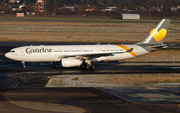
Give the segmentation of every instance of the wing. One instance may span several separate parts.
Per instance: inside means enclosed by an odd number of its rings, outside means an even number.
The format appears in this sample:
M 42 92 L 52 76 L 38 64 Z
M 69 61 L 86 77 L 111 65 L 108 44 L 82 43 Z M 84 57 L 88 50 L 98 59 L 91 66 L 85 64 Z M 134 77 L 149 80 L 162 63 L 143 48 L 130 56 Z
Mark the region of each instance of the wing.
M 61 56 L 61 58 L 74 57 L 77 59 L 83 60 L 84 59 L 89 59 L 101 57 L 106 56 L 114 56 L 114 54 L 121 54 L 126 52 L 127 51 L 123 52 L 110 52 L 106 53 L 108 52 L 102 53 L 93 53 L 83 54 L 73 55 Z
M 81 60 L 88 59 L 86 60 L 100 57 L 107 56 L 114 56 L 114 54 L 120 54 L 130 52 L 134 49 L 132 48 L 129 49 L 125 51 L 119 52 L 120 51 L 116 52 L 105 52 L 91 53 L 84 53 L 76 55 L 64 55 L 58 58 L 59 59 L 71 57 L 75 57 L 73 58 Z

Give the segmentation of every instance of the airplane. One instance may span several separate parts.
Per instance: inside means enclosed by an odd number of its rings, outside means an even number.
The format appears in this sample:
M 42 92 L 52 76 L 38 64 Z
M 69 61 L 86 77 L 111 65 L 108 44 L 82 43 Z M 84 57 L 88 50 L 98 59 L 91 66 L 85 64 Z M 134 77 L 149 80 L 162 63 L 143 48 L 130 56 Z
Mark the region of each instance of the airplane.
M 89 69 L 93 69 L 96 67 L 91 63 L 93 62 L 106 61 L 114 61 L 126 59 L 136 57 L 167 47 L 165 44 L 163 44 L 171 19 L 162 19 L 155 28 L 153 28 L 145 38 L 141 41 L 137 43 L 133 44 L 129 44 L 103 45 L 53 45 L 25 46 L 15 48 L 6 53 L 5 56 L 10 59 L 23 62 L 22 63 L 24 69 L 25 67 L 25 62 L 61 62 L 62 67 L 74 67 L 79 66 L 82 68 Z

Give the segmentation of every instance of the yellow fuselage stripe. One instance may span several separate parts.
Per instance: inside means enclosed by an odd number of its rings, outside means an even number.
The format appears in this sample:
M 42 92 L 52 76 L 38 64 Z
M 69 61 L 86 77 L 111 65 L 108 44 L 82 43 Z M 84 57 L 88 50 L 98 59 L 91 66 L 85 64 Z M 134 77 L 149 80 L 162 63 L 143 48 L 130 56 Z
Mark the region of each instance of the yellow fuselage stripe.
M 129 48 L 123 45 L 116 45 L 122 48 L 127 51 L 128 49 L 129 51 Z M 139 55 L 137 55 L 132 51 L 130 52 L 129 52 L 132 56 L 137 57 Z

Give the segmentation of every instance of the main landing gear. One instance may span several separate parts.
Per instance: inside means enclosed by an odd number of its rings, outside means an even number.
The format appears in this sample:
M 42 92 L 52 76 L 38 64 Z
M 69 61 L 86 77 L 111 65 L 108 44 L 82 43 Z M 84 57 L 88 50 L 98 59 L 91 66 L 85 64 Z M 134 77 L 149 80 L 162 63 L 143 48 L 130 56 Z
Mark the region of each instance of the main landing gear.
M 83 60 L 82 64 L 80 66 L 81 68 L 86 69 L 95 69 L 95 66 L 91 64 L 91 61 L 89 60 Z
M 26 62 L 22 61 L 22 67 L 25 68 L 26 66 L 25 67 L 25 63 Z

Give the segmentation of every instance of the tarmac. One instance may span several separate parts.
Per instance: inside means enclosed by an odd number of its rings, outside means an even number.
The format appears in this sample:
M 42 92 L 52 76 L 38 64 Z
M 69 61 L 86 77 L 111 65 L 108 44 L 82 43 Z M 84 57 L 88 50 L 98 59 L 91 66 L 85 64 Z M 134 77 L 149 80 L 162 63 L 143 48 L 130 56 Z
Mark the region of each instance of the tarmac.
M 116 95 L 116 94 L 100 90 L 97 88 L 15 88 L 13 89 L 9 89 L 1 90 L 0 97 L 0 112 L 3 113 L 25 113 L 23 112 L 30 113 L 64 113 L 97 113 L 101 112 L 108 113 L 137 113 L 144 112 L 142 113 L 150 112 L 167 113 L 176 112 L 180 112 L 180 104 L 164 103 L 157 102 L 149 103 L 142 101 L 144 102 L 132 102 L 129 98 L 125 99 L 123 97 L 117 96 Z M 125 88 L 120 90 L 123 90 L 120 92 L 124 92 Z M 137 93 L 134 94 L 137 95 Z
M 146 113 L 152 112 L 163 113 L 180 112 L 180 95 L 178 87 L 152 88 L 148 88 L 142 87 L 138 88 L 132 87 L 92 87 L 71 87 L 61 88 L 63 87 L 55 88 L 54 87 L 46 88 L 45 86 L 50 77 L 55 75 L 78 74 L 94 74 L 115 73 L 119 74 L 124 73 L 124 74 L 141 73 L 180 73 L 180 68 L 177 66 L 150 66 L 152 65 L 144 66 L 119 66 L 114 63 L 108 63 L 102 66 L 102 63 L 96 65 L 97 69 L 93 70 L 82 70 L 77 67 L 73 68 L 63 68 L 58 66 L 54 66 L 50 63 L 27 63 L 27 68 L 23 69 L 20 62 L 17 62 L 6 59 L 2 54 L 0 58 L 0 113 L 52 113 L 97 113 L 101 112 L 108 113 L 130 113 L 135 112 L 139 113 L 141 112 Z M 1 50 L 6 51 L 15 46 L 10 46 L 6 47 L 2 46 Z
M 148 87 L 150 88 L 142 87 L 140 88 L 99 88 L 106 91 L 111 92 L 111 93 L 124 98 L 125 99 L 130 100 L 128 101 L 137 103 L 139 102 L 142 103 L 180 103 L 180 89 L 177 87 L 168 87 L 160 88 L 156 88 Z

